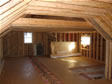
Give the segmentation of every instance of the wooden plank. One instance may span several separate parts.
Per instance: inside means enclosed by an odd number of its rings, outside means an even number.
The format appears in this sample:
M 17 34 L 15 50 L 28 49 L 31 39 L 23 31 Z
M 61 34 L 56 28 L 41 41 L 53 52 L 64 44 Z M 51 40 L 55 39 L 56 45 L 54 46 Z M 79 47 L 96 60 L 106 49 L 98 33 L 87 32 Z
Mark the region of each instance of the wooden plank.
M 100 1 L 110 3 L 112 3 L 111 0 L 97 0 Z
M 4 5 L 0 7 L 0 9 L 3 9 L 1 10 L 0 11 L 0 15 L 5 12 L 9 10 L 17 5 L 23 1 L 24 0 L 12 0 L 14 1 L 11 0 L 11 1 Z
M 102 28 L 112 39 L 112 26 L 106 23 L 107 22 L 100 17 L 95 17 L 94 19 Z
M 103 38 L 100 34 L 100 61 L 103 61 Z
M 0 34 L 0 38 L 2 38 L 3 37 L 11 31 L 12 31 L 12 28 L 7 28 L 9 29 L 5 31 Z
M 21 8 L 23 6 L 28 4 L 28 2 L 23 2 L 17 5 L 17 6 L 6 12 L 1 15 L 0 16 L 1 16 L 0 19 L 0 20 L 4 19 L 4 18 L 12 13 L 17 10 L 19 10 L 19 8 Z
M 16 27 L 13 28 L 12 26 L 12 30 L 17 31 L 21 31 L 34 32 L 65 32 L 63 33 L 70 32 L 77 32 L 75 33 L 80 32 L 78 33 L 83 32 L 94 32 L 96 30 L 92 29 L 94 30 L 87 30 L 82 28 L 81 30 L 81 27 L 79 31 L 79 29 L 71 28 L 54 28 L 50 27 L 52 28 L 46 28 L 48 27 L 44 28 L 43 27 L 41 28 L 36 28 L 32 27 L 34 28 L 30 27 L 31 28 L 26 27 L 22 28 L 16 28 L 18 27 L 14 28 Z
M 70 43 L 70 33 L 68 33 L 68 40 Z
M 62 43 L 62 33 L 60 31 L 60 40 Z
M 110 7 L 111 9 L 111 4 L 108 3 L 112 3 L 111 0 L 94 0 L 96 1 L 90 0 L 79 0 L 81 1 L 76 0 L 72 0 L 68 2 L 69 1 L 63 0 L 56 0 L 54 1 L 56 2 L 60 2 L 63 3 L 61 2 L 65 3 L 77 5 L 81 5 L 88 6 L 101 8 L 105 8 Z M 37 0 L 40 1 L 46 1 L 44 0 Z M 55 2 L 53 1 L 50 2 Z M 105 2 L 107 3 L 104 3 Z M 103 6 L 104 5 L 106 6 Z
M 104 12 L 99 13 L 101 12 L 92 12 L 84 9 L 84 10 L 83 11 L 78 8 L 74 9 L 74 6 L 73 8 L 62 8 L 62 5 L 60 8 L 56 7 L 40 6 L 30 6 L 26 9 L 29 10 L 36 10 L 34 11 L 38 10 L 47 11 L 51 12 L 49 11 L 54 12 L 62 12 L 67 13 L 68 12 L 72 14 L 74 13 L 75 14 L 82 14 L 94 16 L 100 16 L 101 15 L 102 16 Z M 66 6 L 67 7 L 67 3 Z M 82 7 L 84 8 L 84 6 Z M 88 8 L 89 8 L 89 7 L 88 6 Z M 91 10 L 92 10 L 92 9 L 91 8 Z M 78 11 L 77 12 L 77 10 L 78 10 Z M 106 12 L 107 12 L 107 11 L 106 10 Z
M 14 21 L 20 17 L 23 13 L 23 11 L 26 9 L 23 9 L 27 6 L 24 6 L 21 10 L 17 10 L 17 12 L 15 12 L 10 16 L 7 18 L 3 20 L 2 19 L 2 24 L 0 24 L 1 28 L 0 27 L 1 31 L 2 32 L 8 28 L 10 28 L 6 26 L 9 25 Z M 13 15 L 13 16 L 12 17 L 12 15 Z
M 105 78 L 111 80 L 112 78 L 112 51 L 111 53 L 112 49 L 112 41 L 110 40 L 106 40 L 106 60 L 105 73 Z
M 3 38 L 0 38 L 0 62 L 3 58 Z M 1 68 L 1 67 L 0 66 L 0 68 Z
M 22 13 L 23 14 L 25 9 L 27 6 L 26 5 L 22 7 L 15 11 L 14 12 L 3 19 L 1 20 L 2 24 L 1 25 L 5 23 L 5 21 L 8 22 L 11 21 L 12 18 L 16 18 L 17 17 Z M 9 21 L 7 21 L 7 20 L 8 20 Z
M 92 33 L 90 33 L 90 41 L 89 52 L 89 58 L 93 59 L 92 58 L 92 45 L 93 47 L 92 42 Z
M 77 33 L 76 35 L 77 41 L 76 39 L 77 45 L 78 46 L 80 45 L 79 40 L 79 33 Z M 79 47 L 78 48 L 78 53 L 79 51 Z
M 64 33 L 64 43 L 66 40 L 66 33 Z
M 83 52 L 82 49 L 81 49 L 81 55 L 83 55 Z M 81 37 L 82 37 L 82 33 L 81 33 Z M 82 44 L 81 44 L 81 48 L 82 48 Z M 81 39 L 81 38 L 80 39 Z M 82 40 L 81 40 L 82 41 Z
M 86 22 L 74 21 L 70 21 L 56 20 L 41 19 L 32 19 L 28 18 L 30 19 L 26 18 L 21 18 L 19 19 L 13 23 L 12 22 L 12 27 L 16 28 L 20 28 L 21 29 L 27 27 L 27 29 L 31 28 L 42 29 L 46 29 L 46 30 L 50 28 L 52 29 L 56 29 L 54 28 L 59 29 L 64 28 L 68 29 L 69 27 L 69 29 L 73 28 L 75 30 L 79 29 L 80 30 L 95 30 L 90 26 L 92 25 L 90 25 Z
M 89 47 L 87 44 L 86 49 L 88 49 L 88 51 L 86 50 L 85 49 L 86 55 L 86 57 L 89 58 Z M 89 33 L 87 33 L 85 34 L 89 35 Z
M 96 39 L 97 37 L 96 48 L 96 60 L 100 61 L 99 60 L 99 34 L 97 32 L 96 36 L 97 34 Z
M 56 41 L 57 43 L 57 33 L 55 33 Z
M 96 51 L 95 47 L 96 39 L 95 41 L 96 37 L 95 39 L 95 33 L 93 33 L 93 59 L 95 59 L 95 49 Z
M 73 35 L 73 40 L 75 43 L 74 38 L 74 33 L 72 33 Z
M 110 13 L 106 14 L 105 14 L 103 18 L 102 16 L 103 19 L 107 21 L 108 24 L 109 22 L 109 26 L 111 24 L 112 26 L 112 14 Z
M 82 14 L 77 12 L 75 13 L 70 12 L 70 13 L 66 11 L 65 12 L 61 11 L 56 11 L 42 10 L 27 10 L 26 9 L 25 14 L 29 14 L 40 15 L 48 15 L 55 16 L 59 16 L 72 17 L 92 17 L 96 15 L 89 15 L 91 14 L 87 15 L 89 14 L 83 14 L 85 13 Z
M 112 80 L 112 41 L 110 41 L 110 45 L 109 52 L 109 80 Z
M 81 54 L 81 33 L 79 33 L 79 51 Z M 74 34 L 73 33 L 73 35 L 74 35 Z
M 91 18 L 87 18 L 86 20 L 91 24 L 92 24 L 97 31 L 106 39 L 108 40 L 111 39 L 110 33 L 109 35 L 104 29 L 104 26 L 102 29 L 102 25 L 101 27 L 100 22 L 97 22 L 95 19 Z M 105 30 L 107 28 L 105 25 Z M 110 31 L 109 30 L 109 32 L 110 32 Z
M 103 9 L 101 8 L 102 9 L 93 7 L 82 6 L 80 5 L 81 6 L 77 5 L 73 4 L 74 5 L 70 4 L 67 4 L 54 2 L 50 1 L 52 2 L 47 2 L 37 1 L 33 1 L 29 3 L 29 8 L 30 6 L 34 6 L 41 7 L 39 6 L 44 7 L 48 7 L 51 8 L 49 7 L 55 8 L 57 8 L 70 9 L 82 11 L 84 12 L 85 11 L 87 11 L 94 12 L 92 11 L 97 12 L 107 13 L 108 10 Z M 87 10 L 85 10 L 85 9 L 86 9 Z

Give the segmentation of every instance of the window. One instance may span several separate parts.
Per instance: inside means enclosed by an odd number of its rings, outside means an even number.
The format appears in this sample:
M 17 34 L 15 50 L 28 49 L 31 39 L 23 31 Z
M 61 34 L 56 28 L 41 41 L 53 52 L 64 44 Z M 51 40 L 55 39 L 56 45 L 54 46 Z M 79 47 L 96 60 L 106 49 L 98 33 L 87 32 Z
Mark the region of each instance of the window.
M 86 35 L 84 36 L 82 36 L 81 39 L 81 44 L 84 46 L 90 45 L 90 36 Z
M 32 43 L 32 33 L 28 32 L 25 32 L 24 35 L 24 43 Z

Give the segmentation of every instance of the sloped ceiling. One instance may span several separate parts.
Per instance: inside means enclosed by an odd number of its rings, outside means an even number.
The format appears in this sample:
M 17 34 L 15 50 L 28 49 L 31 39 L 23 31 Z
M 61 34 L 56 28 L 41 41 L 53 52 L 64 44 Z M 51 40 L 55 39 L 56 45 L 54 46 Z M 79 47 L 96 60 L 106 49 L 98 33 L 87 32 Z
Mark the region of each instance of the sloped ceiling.
M 35 22 L 35 19 L 33 18 L 22 18 L 18 19 L 20 16 L 25 15 L 31 14 L 36 15 L 43 15 L 56 16 L 73 17 L 83 18 L 89 23 L 88 27 L 92 26 L 93 27 L 98 31 L 107 39 L 111 40 L 112 38 L 112 1 L 110 0 L 76 0 L 42 0 L 12 0 L 0 7 L 0 33 L 1 33 L 10 28 L 14 28 L 18 26 L 18 28 L 22 26 L 25 28 L 26 23 L 30 24 L 31 23 L 29 26 L 30 28 L 33 24 L 34 26 L 33 21 Z M 38 19 L 38 20 L 36 19 L 37 22 L 36 21 L 35 25 L 39 25 L 41 23 L 41 25 L 45 25 L 46 26 L 44 23 L 42 24 L 43 21 Z M 49 22 L 48 19 L 46 22 L 47 25 L 48 24 L 49 27 L 51 24 L 47 23 L 48 21 Z M 73 24 L 70 25 L 72 25 L 75 29 L 74 25 L 75 27 L 75 20 Z M 53 26 L 55 25 L 56 21 L 54 21 Z M 37 24 L 38 21 L 39 22 L 40 20 L 40 23 Z M 24 21 L 24 23 L 21 22 Z M 68 21 L 67 25 L 69 23 Z M 26 26 L 28 27 L 28 25 Z M 84 26 L 83 24 L 82 26 Z M 14 27 L 11 27 L 12 26 Z
M 24 14 L 24 12 L 28 6 L 28 4 L 30 0 L 9 0 L 8 2 L 0 6 L 0 33 L 1 33 L 10 28 L 11 27 L 11 23 L 13 22 L 22 15 Z

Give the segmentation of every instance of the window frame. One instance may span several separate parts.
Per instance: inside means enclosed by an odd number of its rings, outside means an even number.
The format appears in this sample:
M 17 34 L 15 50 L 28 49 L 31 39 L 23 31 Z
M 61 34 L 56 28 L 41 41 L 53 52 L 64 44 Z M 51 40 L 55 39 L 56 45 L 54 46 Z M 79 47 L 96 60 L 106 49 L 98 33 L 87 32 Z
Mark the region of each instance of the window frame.
M 24 44 L 32 44 L 33 42 L 33 33 L 31 32 L 25 32 L 24 31 Z M 25 36 L 25 34 L 26 33 L 26 34 L 31 33 L 31 37 L 29 37 Z M 30 42 L 26 42 L 25 39 L 26 39 L 29 38 L 32 40 Z

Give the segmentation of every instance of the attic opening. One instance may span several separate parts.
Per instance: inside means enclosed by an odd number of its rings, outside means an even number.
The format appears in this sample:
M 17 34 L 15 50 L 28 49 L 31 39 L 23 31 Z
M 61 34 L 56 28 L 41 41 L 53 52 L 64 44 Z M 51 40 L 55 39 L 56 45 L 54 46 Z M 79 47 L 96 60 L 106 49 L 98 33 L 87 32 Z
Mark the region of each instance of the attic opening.
M 75 21 L 82 21 L 86 22 L 86 20 L 82 18 L 75 17 L 71 17 L 59 16 L 47 15 L 39 15 L 31 14 L 27 14 L 21 17 L 28 18 L 43 19 L 51 19 L 58 20 L 62 20 Z

